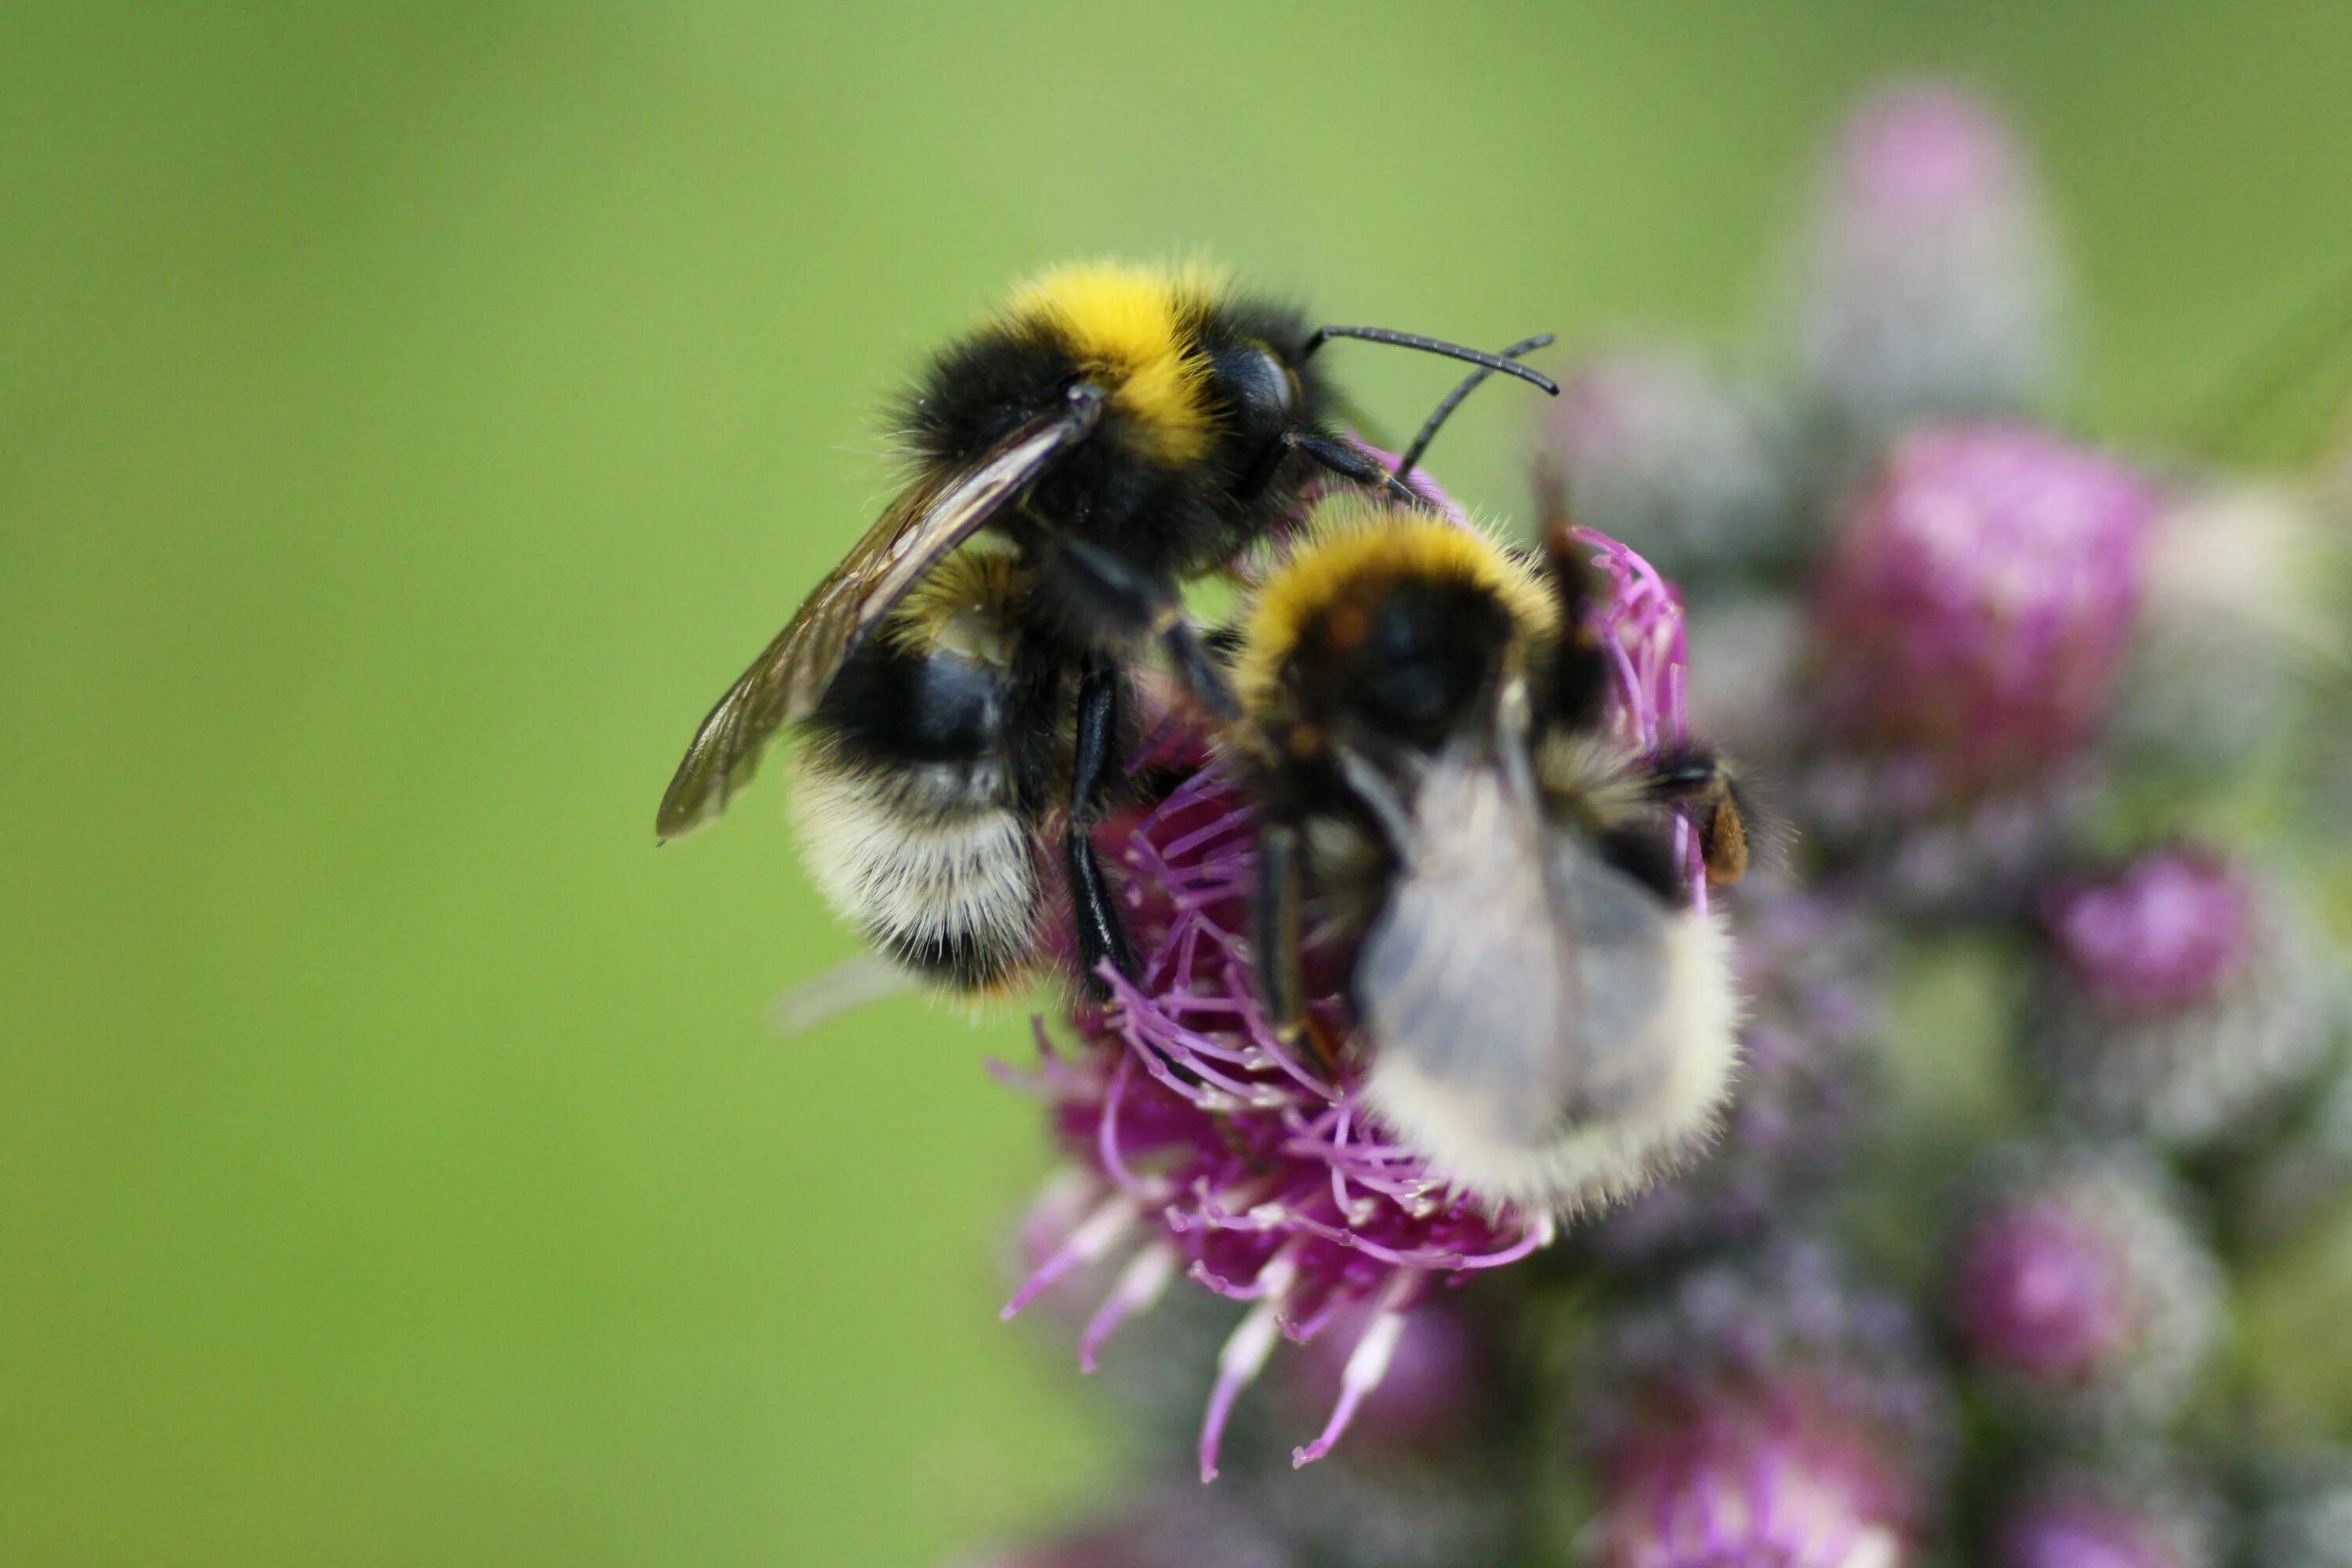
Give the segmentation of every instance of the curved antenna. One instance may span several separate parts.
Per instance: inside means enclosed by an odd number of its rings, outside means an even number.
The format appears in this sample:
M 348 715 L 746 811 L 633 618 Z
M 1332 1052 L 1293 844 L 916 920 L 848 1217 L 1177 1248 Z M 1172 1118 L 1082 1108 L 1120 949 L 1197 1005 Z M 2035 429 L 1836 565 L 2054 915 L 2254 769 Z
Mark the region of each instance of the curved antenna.
M 1439 404 L 1400 458 L 1393 472 L 1409 486 L 1411 474 L 1444 425 L 1470 394 L 1494 374 L 1494 368 L 1483 365 L 1455 386 Z M 1525 353 L 1552 345 L 1556 336 L 1548 332 L 1530 336 L 1504 349 L 1497 357 L 1505 361 L 1515 361 Z
M 1514 375 L 1535 384 L 1552 396 L 1559 395 L 1559 384 L 1539 373 L 1505 358 L 1468 347 L 1422 335 L 1373 327 L 1332 325 L 1320 328 L 1308 338 L 1299 355 L 1302 360 L 1313 354 L 1329 338 L 1350 338 L 1418 350 L 1460 360 Z

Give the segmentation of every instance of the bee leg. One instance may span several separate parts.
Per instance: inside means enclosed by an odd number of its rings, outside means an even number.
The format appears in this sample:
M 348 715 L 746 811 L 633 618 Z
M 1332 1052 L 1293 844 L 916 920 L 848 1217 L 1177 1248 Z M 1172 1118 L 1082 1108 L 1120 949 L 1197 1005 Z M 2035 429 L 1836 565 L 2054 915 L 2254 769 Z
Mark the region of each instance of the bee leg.
M 1218 659 L 1179 605 L 1173 608 L 1164 625 L 1158 628 L 1159 638 L 1179 679 L 1216 720 L 1229 723 L 1240 717 L 1239 703 Z
M 1118 670 L 1106 659 L 1097 658 L 1088 662 L 1080 680 L 1066 857 L 1074 902 L 1079 962 L 1088 991 L 1099 1000 L 1108 994 L 1099 972 L 1105 959 L 1130 981 L 1140 978 L 1131 940 L 1115 903 L 1091 836 L 1100 818 L 1100 799 L 1110 765 L 1118 717 Z
M 1264 1010 L 1278 1039 L 1294 1050 L 1303 1045 L 1325 1074 L 1337 1079 L 1337 1065 L 1331 1047 L 1317 1028 L 1307 1008 L 1300 955 L 1301 899 L 1300 844 L 1297 829 L 1286 825 L 1268 824 L 1260 828 L 1257 847 L 1256 893 L 1252 909 L 1253 966 Z
M 1222 668 L 1185 614 L 1179 590 L 1162 575 L 1138 570 L 1117 555 L 1066 533 L 1048 533 L 1046 546 L 1061 566 L 1076 574 L 1113 611 L 1118 623 L 1129 626 L 1139 625 L 1160 645 L 1180 681 L 1221 721 L 1237 718 L 1239 706 Z
M 1611 679 L 1610 663 L 1591 622 L 1591 611 L 1598 595 L 1598 572 L 1591 563 L 1591 549 L 1575 539 L 1563 495 L 1556 489 L 1557 480 L 1539 475 L 1538 485 L 1543 545 L 1547 569 L 1563 630 L 1551 658 L 1548 683 L 1542 700 L 1547 722 L 1577 731 L 1599 726 L 1606 711 Z
M 1699 835 L 1701 857 L 1710 884 L 1719 886 L 1736 882 L 1746 873 L 1750 858 L 1749 811 L 1735 774 L 1717 758 L 1705 750 L 1688 748 L 1663 754 L 1654 765 L 1645 784 L 1653 797 L 1682 806 Z
M 1431 502 L 1374 460 L 1343 442 L 1299 428 L 1287 432 L 1283 440 L 1325 469 L 1367 488 L 1383 490 L 1392 499 L 1408 507 L 1423 511 L 1436 510 Z

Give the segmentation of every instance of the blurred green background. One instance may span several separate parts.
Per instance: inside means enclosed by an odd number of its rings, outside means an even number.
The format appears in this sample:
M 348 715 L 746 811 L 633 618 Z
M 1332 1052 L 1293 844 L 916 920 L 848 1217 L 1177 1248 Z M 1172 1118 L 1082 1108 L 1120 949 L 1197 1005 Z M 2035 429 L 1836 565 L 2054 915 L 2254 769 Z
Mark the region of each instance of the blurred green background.
M 1995 91 L 2036 141 L 2069 223 L 2088 314 L 2078 416 L 2118 437 L 2161 433 L 2352 258 L 2352 9 L 2319 5 L 1739 5 L 1347 7 L 8 6 L 0 32 L 0 1560 L 11 1563 L 920 1563 L 1081 1498 L 1114 1468 L 1059 1346 L 997 1323 L 1006 1225 L 1045 1163 L 1031 1109 L 981 1069 L 1022 1036 L 901 1001 L 791 1042 L 762 1028 L 768 999 L 850 952 L 793 867 L 772 788 L 706 835 L 656 854 L 651 807 L 696 718 L 873 511 L 884 480 L 870 410 L 921 351 L 1045 260 L 1201 247 L 1332 313 L 1480 340 L 1683 321 L 1729 338 L 1755 321 L 1812 151 L 1855 92 L 1887 69 L 1957 68 Z M 1443 468 L 1472 500 L 1510 510 L 1525 405 L 1498 391 L 1449 436 Z M 1416 410 L 1451 378 L 1441 368 L 1358 350 L 1347 365 L 1373 407 Z

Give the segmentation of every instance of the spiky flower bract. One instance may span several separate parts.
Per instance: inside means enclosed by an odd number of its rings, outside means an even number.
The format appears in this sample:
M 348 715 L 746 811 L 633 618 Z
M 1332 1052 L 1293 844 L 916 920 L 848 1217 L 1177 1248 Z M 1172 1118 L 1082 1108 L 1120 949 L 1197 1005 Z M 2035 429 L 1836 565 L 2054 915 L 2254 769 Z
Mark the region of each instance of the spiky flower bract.
M 1694 570 L 1711 579 L 1777 566 L 1797 552 L 1802 511 L 1791 489 L 1792 435 L 1784 411 L 1760 389 L 1738 384 L 1688 350 L 1653 347 L 1587 359 L 1569 376 L 1543 426 L 1538 468 L 1579 521 L 1611 536 L 1639 540 L 1660 570 L 1677 576 Z

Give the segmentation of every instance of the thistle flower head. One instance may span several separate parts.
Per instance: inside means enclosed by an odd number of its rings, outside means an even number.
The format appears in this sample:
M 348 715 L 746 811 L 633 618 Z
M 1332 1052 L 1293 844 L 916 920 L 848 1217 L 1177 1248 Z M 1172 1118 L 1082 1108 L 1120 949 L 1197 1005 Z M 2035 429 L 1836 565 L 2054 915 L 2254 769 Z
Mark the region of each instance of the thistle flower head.
M 1918 763 L 1919 813 L 2038 780 L 2077 754 L 2100 732 L 2138 599 L 2142 541 L 2155 507 L 2154 490 L 2123 464 L 2026 426 L 1977 426 L 1920 431 L 1893 452 L 1875 487 L 1850 516 L 1830 560 L 1818 606 L 1816 647 L 1822 717 L 1845 746 Z
M 2026 1486 L 2003 1508 L 1991 1560 L 1996 1568 L 2217 1568 L 2223 1560 L 2221 1507 L 2211 1485 L 2191 1467 L 2170 1455 L 2134 1447 L 2088 1458 L 2038 1462 Z
M 2044 902 L 2044 920 L 2057 957 L 2096 1002 L 2122 1017 L 2161 1016 L 2209 1005 L 2242 976 L 2253 960 L 2258 931 L 2255 891 L 2247 879 L 2218 857 L 2193 847 L 2178 847 L 2149 853 L 2105 879 L 2072 879 L 2053 889 Z
M 1979 1175 L 1964 1203 L 1954 1242 L 1949 1310 L 1966 1356 L 2003 1394 L 2037 1414 L 2075 1429 L 2103 1429 L 2125 1421 L 2161 1422 L 2179 1411 L 2217 1335 L 2221 1310 L 2220 1270 L 2184 1217 L 2169 1183 L 2153 1161 L 2129 1151 L 2084 1144 L 2002 1150 Z
M 1597 1337 L 1579 1372 L 1574 1418 L 1601 1490 L 1601 1510 L 1586 1539 L 1600 1568 L 1709 1568 L 1756 1563 L 1785 1568 L 1890 1568 L 1904 1562 L 1930 1527 L 1949 1441 L 1948 1407 L 1908 1311 L 1895 1298 L 1851 1285 L 1827 1252 L 1803 1244 L 1690 1272 L 1654 1300 L 1635 1303 Z
M 2021 410 L 2045 395 L 2056 375 L 2063 302 L 2060 268 L 2045 205 L 2025 155 L 1998 115 L 1980 99 L 1955 85 L 1931 82 L 1895 87 L 1866 100 L 1848 121 L 1823 177 L 1803 268 L 1803 353 L 1814 385 L 1841 436 L 1861 447 L 1927 418 Z
M 1293 1453 L 1301 1466 L 1325 1455 L 1392 1369 L 1412 1309 L 1433 1287 L 1518 1262 L 1553 1239 L 1552 1216 L 1486 1205 L 1455 1190 L 1448 1173 L 1390 1134 L 1364 1106 L 1360 1072 L 1344 1050 L 1336 1075 L 1283 1044 L 1258 1000 L 1244 935 L 1255 855 L 1251 805 L 1194 735 L 1164 739 L 1153 763 L 1179 779 L 1139 816 L 1108 827 L 1097 842 L 1126 868 L 1126 916 L 1144 959 L 1140 984 L 1107 972 L 1109 1005 L 1073 1009 L 1076 1048 L 1058 1050 L 1040 1024 L 1041 1065 L 1029 1081 L 1043 1096 L 1076 1177 L 1056 1184 L 1056 1203 L 1082 1191 L 1079 1217 L 1005 1308 L 1011 1317 L 1066 1275 L 1109 1265 L 1113 1282 L 1080 1337 L 1081 1363 L 1089 1367 L 1111 1331 L 1179 1279 L 1250 1305 L 1219 1355 L 1198 1448 L 1202 1476 L 1212 1479 L 1233 1405 L 1282 1339 L 1310 1342 L 1344 1321 L 1355 1331 L 1325 1429 Z M 1629 742 L 1650 750 L 1680 736 L 1684 723 L 1682 620 L 1676 595 L 1638 555 L 1601 536 L 1582 535 L 1613 589 L 1594 626 L 1614 666 L 1613 721 Z
M 2315 1073 L 2326 1053 L 2333 1013 L 2315 962 L 2314 936 L 2294 904 L 2244 867 L 2193 845 L 2158 847 L 2106 872 L 2066 879 L 2046 892 L 2040 910 L 2046 947 L 2024 1039 L 2027 1059 L 2062 1111 L 2094 1129 L 2147 1137 L 2172 1147 L 2198 1146 L 2242 1130 Z

